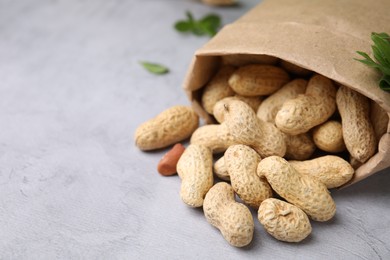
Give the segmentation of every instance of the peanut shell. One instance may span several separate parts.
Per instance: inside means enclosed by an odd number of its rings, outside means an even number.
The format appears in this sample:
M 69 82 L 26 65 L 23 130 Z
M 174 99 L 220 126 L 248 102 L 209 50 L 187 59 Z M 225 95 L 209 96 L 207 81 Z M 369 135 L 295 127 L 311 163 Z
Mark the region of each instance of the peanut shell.
M 184 203 L 192 207 L 201 207 L 203 204 L 204 198 L 208 190 L 212 187 L 213 183 L 212 160 L 212 154 L 209 148 L 199 145 L 191 144 L 186 149 L 180 158 L 177 164 L 177 172 L 182 181 L 180 195 Z
M 242 247 L 247 245 L 252 241 L 254 230 L 254 223 L 252 215 L 249 209 L 243 204 L 236 202 L 233 188 L 228 184 L 224 182 L 219 182 L 210 189 L 206 195 L 203 206 L 203 211 L 206 218 L 209 223 L 219 229 L 226 241 L 230 244 L 236 247 Z
M 312 230 L 310 222 L 307 216 L 304 211 L 290 203 L 278 199 L 272 198 L 268 198 L 262 202 L 259 208 L 258 213 L 258 218 L 259 222 L 263 225 L 267 232 L 275 238 L 282 241 L 289 242 L 299 242 L 306 238 L 310 234 Z
M 276 156 L 270 156 L 260 161 L 257 169 L 257 173 L 260 177 L 265 176 L 268 182 L 274 191 L 289 202 L 303 210 L 308 216 L 317 221 L 326 221 L 332 218 L 335 214 L 336 210 L 336 206 L 325 185 L 317 179 L 300 173 L 283 158 Z
M 199 122 L 199 118 L 192 108 L 187 106 L 174 106 L 162 112 L 154 118 L 142 124 L 136 129 L 135 136 L 135 143 L 138 148 L 145 151 L 168 147 L 168 146 L 179 142 L 189 138 L 194 131 L 198 128 Z

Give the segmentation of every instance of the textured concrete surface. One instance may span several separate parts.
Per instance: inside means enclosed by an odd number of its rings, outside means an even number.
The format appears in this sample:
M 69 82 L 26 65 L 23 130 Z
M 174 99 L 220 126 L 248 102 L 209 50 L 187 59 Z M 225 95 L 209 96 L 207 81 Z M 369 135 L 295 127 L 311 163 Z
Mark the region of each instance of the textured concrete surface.
M 186 207 L 179 198 L 180 181 L 178 177 L 161 177 L 156 171 L 156 164 L 165 151 L 143 153 L 133 146 L 133 135 L 136 127 L 169 106 L 188 103 L 181 86 L 186 71 L 194 51 L 209 39 L 180 35 L 172 29 L 173 23 L 184 16 L 185 10 L 190 10 L 198 17 L 211 11 L 221 14 L 225 23 L 233 21 L 255 5 L 257 1 L 242 0 L 242 6 L 233 8 L 211 8 L 190 0 L 115 0 L 111 1 L 97 0 L 51 0 L 21 1 L 0 0 L 0 259 L 272 259 L 390 259 L 390 170 L 386 170 L 350 188 L 332 192 L 338 208 L 336 217 L 328 223 L 313 223 L 313 234 L 301 244 L 280 243 L 269 236 L 255 218 L 256 228 L 254 240 L 248 248 L 239 249 L 229 246 L 217 230 L 207 223 L 201 210 Z M 141 60 L 160 62 L 172 69 L 170 74 L 159 76 L 149 74 L 137 63 Z

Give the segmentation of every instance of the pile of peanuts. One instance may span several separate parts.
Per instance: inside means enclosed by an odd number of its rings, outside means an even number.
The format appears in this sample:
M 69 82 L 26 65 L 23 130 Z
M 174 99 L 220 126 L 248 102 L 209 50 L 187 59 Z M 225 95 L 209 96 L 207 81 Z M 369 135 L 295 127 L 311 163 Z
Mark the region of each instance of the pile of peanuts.
M 224 63 L 203 89 L 201 100 L 202 106 L 218 123 L 199 126 L 199 118 L 192 108 L 187 106 L 174 106 L 139 126 L 135 134 L 136 145 L 143 151 L 164 148 L 176 144 L 159 162 L 158 171 L 163 175 L 171 175 L 177 172 L 182 181 L 180 195 L 184 203 L 192 207 L 203 207 L 205 217 L 209 223 L 219 229 L 224 238 L 233 246 L 242 247 L 251 243 L 254 231 L 254 222 L 250 209 L 257 210 L 259 221 L 270 235 L 281 241 L 300 242 L 312 232 L 310 221 L 328 221 L 335 215 L 336 205 L 330 194 L 329 189 L 340 187 L 352 179 L 355 169 L 368 160 L 376 153 L 378 140 L 386 132 L 389 118 L 386 112 L 378 105 L 359 93 L 345 86 L 340 85 L 325 77 L 282 60 L 278 65 L 250 64 L 237 67 Z M 191 142 L 186 149 L 180 142 L 189 138 Z M 236 194 L 243 203 L 235 201 Z

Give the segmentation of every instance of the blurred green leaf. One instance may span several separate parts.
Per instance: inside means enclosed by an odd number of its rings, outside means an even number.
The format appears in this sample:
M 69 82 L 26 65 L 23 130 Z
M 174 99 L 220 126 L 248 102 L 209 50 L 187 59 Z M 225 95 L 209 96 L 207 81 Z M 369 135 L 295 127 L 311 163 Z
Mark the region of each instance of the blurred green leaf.
M 165 74 L 169 72 L 169 69 L 165 66 L 160 64 L 148 62 L 141 61 L 140 63 L 145 69 L 154 74 L 159 74 L 157 75 Z
M 379 82 L 380 88 L 386 91 L 390 91 L 390 37 L 387 33 L 381 32 L 383 33 L 377 33 L 373 32 L 371 35 L 371 38 L 374 43 L 372 46 L 372 50 L 375 61 L 365 52 L 357 51 L 357 53 L 365 59 L 354 59 L 361 62 L 370 67 L 374 68 L 378 70 L 382 73 L 382 77 Z
M 187 20 L 181 20 L 176 22 L 174 26 L 176 30 L 182 33 L 190 32 L 195 35 L 198 36 L 202 36 L 207 35 L 212 37 L 216 34 L 218 30 L 221 26 L 221 17 L 216 14 L 210 14 L 206 15 L 199 20 L 194 19 L 194 18 L 191 12 L 188 11 L 186 12 Z

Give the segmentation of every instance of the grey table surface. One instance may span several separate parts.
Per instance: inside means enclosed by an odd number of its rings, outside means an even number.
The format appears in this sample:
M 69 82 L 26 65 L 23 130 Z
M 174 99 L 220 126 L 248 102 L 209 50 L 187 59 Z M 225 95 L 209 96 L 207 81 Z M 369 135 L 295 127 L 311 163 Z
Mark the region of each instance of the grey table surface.
M 268 235 L 258 222 L 254 213 L 256 231 L 251 245 L 241 249 L 230 246 L 222 237 L 218 230 L 206 222 L 201 209 L 188 208 L 179 198 L 180 180 L 177 176 L 163 177 L 156 172 L 156 164 L 166 151 L 143 153 L 134 146 L 133 134 L 137 126 L 172 105 L 189 103 L 181 86 L 194 51 L 207 42 L 209 38 L 178 34 L 172 27 L 174 22 L 184 17 L 187 9 L 197 17 L 212 12 L 220 14 L 225 24 L 234 21 L 258 3 L 258 1 L 241 0 L 241 6 L 232 8 L 212 8 L 190 0 L 115 0 L 111 1 L 97 0 L 24 0 L 14 1 L 0 0 L 0 259 L 272 259 L 390 259 L 390 171 L 386 170 L 346 189 L 332 192 L 338 210 L 334 219 L 325 223 L 312 222 L 313 233 L 300 244 L 290 244 L 277 241 Z M 147 72 L 138 64 L 142 60 L 153 61 L 168 65 L 172 72 L 158 77 Z

